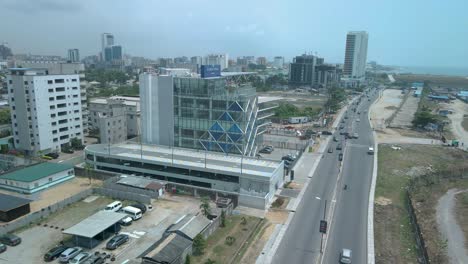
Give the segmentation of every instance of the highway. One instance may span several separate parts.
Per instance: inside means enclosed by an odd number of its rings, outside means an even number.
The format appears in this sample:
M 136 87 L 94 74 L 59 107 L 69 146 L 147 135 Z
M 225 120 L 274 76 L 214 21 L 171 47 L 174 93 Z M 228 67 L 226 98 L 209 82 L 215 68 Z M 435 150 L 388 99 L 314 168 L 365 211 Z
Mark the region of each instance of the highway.
M 273 259 L 273 263 L 339 263 L 339 253 L 344 247 L 353 250 L 352 263 L 367 263 L 367 219 L 368 197 L 370 187 L 373 165 L 373 156 L 367 154 L 368 147 L 373 145 L 372 133 L 367 116 L 367 112 L 371 102 L 377 97 L 377 93 L 374 89 L 371 93 L 371 101 L 364 96 L 355 114 L 352 110 L 355 106 L 349 106 L 344 130 L 355 132 L 359 134 L 359 139 L 346 139 L 337 132 L 335 134 L 339 142 L 330 141 L 326 149 L 333 148 L 332 154 L 326 151 L 315 172 L 310 182 Z M 325 200 L 327 204 L 326 213 L 329 217 L 328 228 L 328 234 L 324 236 L 327 244 L 323 244 L 324 252 L 322 256 L 321 251 L 321 234 L 319 230 L 320 220 L 324 219 Z M 342 166 L 338 158 L 340 151 L 335 149 L 338 143 L 342 143 L 344 156 Z M 343 188 L 345 184 L 348 186 L 347 191 Z M 356 113 L 360 111 L 360 116 Z M 360 122 L 355 121 L 359 118 Z

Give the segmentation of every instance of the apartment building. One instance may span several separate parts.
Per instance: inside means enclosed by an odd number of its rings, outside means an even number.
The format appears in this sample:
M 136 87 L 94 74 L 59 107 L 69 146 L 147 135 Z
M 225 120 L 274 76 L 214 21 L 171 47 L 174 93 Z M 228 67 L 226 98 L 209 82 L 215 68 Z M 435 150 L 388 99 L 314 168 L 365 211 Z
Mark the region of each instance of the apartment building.
M 17 68 L 12 68 L 7 76 L 8 95 L 11 111 L 12 124 L 15 147 L 20 150 L 24 151 L 26 155 L 36 155 L 41 152 L 60 151 L 64 144 L 68 144 L 72 138 L 83 139 L 83 126 L 79 74 L 50 75 L 46 69 Z

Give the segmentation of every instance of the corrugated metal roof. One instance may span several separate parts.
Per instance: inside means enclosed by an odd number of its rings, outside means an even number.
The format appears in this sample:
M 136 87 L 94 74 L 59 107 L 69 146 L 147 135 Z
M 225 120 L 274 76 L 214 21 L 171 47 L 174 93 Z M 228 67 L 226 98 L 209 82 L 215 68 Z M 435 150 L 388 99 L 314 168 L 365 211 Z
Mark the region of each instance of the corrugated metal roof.
M 0 179 L 5 179 L 24 182 L 31 182 L 51 175 L 56 173 L 71 169 L 74 166 L 70 165 L 61 163 L 55 163 L 45 162 L 42 163 L 23 168 L 17 170 L 0 176 Z
M 207 218 L 200 214 L 195 216 L 193 215 L 187 215 L 168 230 L 170 232 L 176 232 L 178 231 L 185 235 L 189 238 L 193 240 L 195 236 L 202 232 L 210 223 L 211 221 L 207 219 Z
M 111 226 L 115 224 L 127 216 L 127 214 L 108 211 L 101 210 L 94 214 L 83 220 L 77 224 L 63 231 L 64 235 L 65 234 L 75 235 L 84 237 L 91 238 L 95 236 Z
M 28 204 L 33 201 L 32 200 L 26 199 L 21 197 L 0 193 L 0 211 L 5 212 L 17 208 L 26 204 Z
M 147 254 L 143 259 L 147 259 L 152 260 L 158 263 L 174 263 L 174 261 L 181 257 L 181 256 L 186 249 L 191 246 L 192 242 L 188 239 L 181 236 L 177 234 L 173 233 L 167 237 L 153 250 Z

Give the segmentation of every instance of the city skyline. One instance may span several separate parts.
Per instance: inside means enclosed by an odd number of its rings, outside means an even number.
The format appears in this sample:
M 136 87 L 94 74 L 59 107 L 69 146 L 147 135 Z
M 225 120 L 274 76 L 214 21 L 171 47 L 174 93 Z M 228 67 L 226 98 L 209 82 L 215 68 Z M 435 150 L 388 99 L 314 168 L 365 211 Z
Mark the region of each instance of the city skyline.
M 212 53 L 227 53 L 232 58 L 245 55 L 265 56 L 269 58 L 283 55 L 288 62 L 296 55 L 306 52 L 324 57 L 332 63 L 343 63 L 347 31 L 364 30 L 370 35 L 368 61 L 376 61 L 384 65 L 451 67 L 465 67 L 468 55 L 464 50 L 468 40 L 464 37 L 466 30 L 463 26 L 463 1 L 454 1 L 450 6 L 439 3 L 425 3 L 421 6 L 422 0 L 406 5 L 404 10 L 394 10 L 395 3 L 378 3 L 371 1 L 357 5 L 351 1 L 342 1 L 334 3 L 320 3 L 313 1 L 298 1 L 294 3 L 259 1 L 253 3 L 246 1 L 218 4 L 213 8 L 208 9 L 203 6 L 213 6 L 211 0 L 197 1 L 182 0 L 176 3 L 163 3 L 136 1 L 131 5 L 123 1 L 114 1 L 110 9 L 107 1 L 67 1 L 47 0 L 35 1 L 25 0 L 15 1 L 7 0 L 0 4 L 0 13 L 6 21 L 24 21 L 29 27 L 17 27 L 15 23 L 3 30 L 1 42 L 8 42 L 14 53 L 25 53 L 66 56 L 68 48 L 78 48 L 82 57 L 98 54 L 101 49 L 100 35 L 107 31 L 116 36 L 128 54 L 150 58 L 201 55 Z M 450 13 L 450 19 L 429 19 L 433 17 L 439 17 L 441 13 Z M 313 22 L 307 19 L 310 8 L 315 9 Z M 62 36 L 52 42 L 48 41 L 52 35 Z M 155 15 L 153 10 L 166 10 Z M 54 31 L 43 30 L 54 27 Z M 248 4 L 249 12 L 244 11 Z M 421 14 L 420 20 L 415 15 Z M 424 49 L 420 48 L 424 41 Z

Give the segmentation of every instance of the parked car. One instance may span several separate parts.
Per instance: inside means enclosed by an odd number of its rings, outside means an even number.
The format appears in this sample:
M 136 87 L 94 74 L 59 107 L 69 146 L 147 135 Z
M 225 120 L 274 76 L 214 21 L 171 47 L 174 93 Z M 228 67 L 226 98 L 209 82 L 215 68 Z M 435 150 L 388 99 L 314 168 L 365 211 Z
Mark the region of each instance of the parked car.
M 269 154 L 273 152 L 273 149 L 272 148 L 264 147 L 266 148 L 262 148 L 259 152 L 260 153 L 264 153 Z
M 360 119 L 358 118 L 357 117 L 356 122 L 360 122 Z
M 82 263 L 84 264 L 101 264 L 105 262 L 105 254 L 96 254 L 91 256 Z
M 320 134 L 325 135 L 332 135 L 332 132 L 328 131 L 322 131 L 322 133 Z
M 330 147 L 329 146 L 328 153 L 333 153 L 333 149 L 334 148 Z
M 142 214 L 144 214 L 147 210 L 147 208 L 145 204 L 139 203 L 135 203 L 137 204 L 133 204 L 130 206 L 137 208 L 141 210 Z
M 343 155 L 341 152 L 338 157 L 339 161 L 342 161 L 343 159 Z
M 342 150 L 342 145 L 340 142 L 338 145 L 337 143 L 336 149 L 338 150 Z
M 256 156 L 258 158 L 262 158 L 263 156 L 262 155 L 257 153 Z
M 6 251 L 7 250 L 7 246 L 4 244 L 0 244 L 0 253 L 2 253 Z
M 106 248 L 110 250 L 113 250 L 117 248 L 128 241 L 129 241 L 129 236 L 125 234 L 118 234 L 108 241 L 106 245 Z
M 296 156 L 294 155 L 289 154 L 284 156 L 283 155 L 282 160 L 287 160 L 291 162 L 295 160 L 296 158 Z
M 91 257 L 91 254 L 87 252 L 81 252 L 68 262 L 71 264 L 81 264 Z
M 78 255 L 82 250 L 82 248 L 78 247 L 71 247 L 73 248 L 69 248 L 60 254 L 59 262 L 64 263 L 68 263 L 68 261 Z
M 130 216 L 128 216 L 126 217 L 121 220 L 120 221 L 119 223 L 124 226 L 128 226 L 132 224 L 133 220 Z
M 344 129 L 345 126 L 344 125 L 340 125 L 339 128 L 340 129 Z M 341 133 L 341 132 L 340 131 L 340 133 Z
M 353 133 L 353 136 L 351 136 L 355 139 L 358 139 L 359 137 L 358 133 Z
M 61 254 L 63 252 L 68 249 L 68 247 L 63 245 L 59 245 L 61 246 L 57 246 L 51 249 L 44 255 L 43 259 L 47 262 L 52 261 L 59 257 Z
M 52 152 L 45 155 L 54 158 L 52 159 L 57 159 L 59 156 L 59 154 L 57 153 Z
M 336 136 L 333 136 L 333 140 L 334 142 L 338 142 L 338 140 Z
M 0 237 L 0 242 L 9 246 L 15 246 L 21 243 L 21 238 L 15 235 L 11 234 L 6 234 Z

